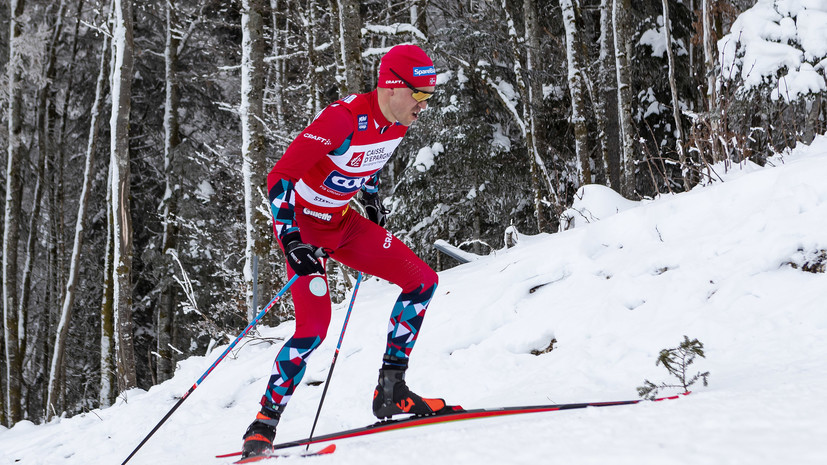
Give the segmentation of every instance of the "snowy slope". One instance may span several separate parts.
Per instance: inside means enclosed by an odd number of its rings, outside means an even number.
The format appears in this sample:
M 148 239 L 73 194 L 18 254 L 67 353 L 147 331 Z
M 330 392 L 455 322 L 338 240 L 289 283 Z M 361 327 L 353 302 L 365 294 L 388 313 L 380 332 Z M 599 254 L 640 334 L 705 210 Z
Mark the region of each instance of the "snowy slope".
M 726 182 L 649 202 L 629 204 L 598 188 L 588 188 L 575 206 L 585 213 L 575 228 L 555 235 L 523 236 L 516 247 L 444 272 L 412 358 L 408 384 L 425 396 L 440 396 L 466 407 L 635 399 L 644 380 L 673 382 L 655 361 L 660 349 L 676 346 L 685 335 L 704 342 L 707 356 L 691 368 L 711 372 L 710 385 L 676 401 L 461 422 L 340 441 L 335 455 L 310 459 L 286 459 L 283 463 L 354 464 L 706 464 L 827 464 L 827 274 L 812 274 L 793 268 L 827 246 L 827 138 L 820 137 L 813 144 L 772 160 L 775 167 L 737 169 L 725 175 Z M 279 342 L 292 333 L 291 322 L 275 328 L 261 328 L 260 338 L 243 342 L 207 379 L 130 463 L 136 464 L 225 464 L 212 456 L 240 449 L 240 436 L 255 413 Z M 114 407 L 38 426 L 25 422 L 0 433 L 0 464 L 119 464 L 224 348 L 210 354 L 182 362 L 174 379 L 148 391 L 130 390 Z M 371 423 L 370 401 L 383 348 L 387 317 L 399 290 L 383 281 L 367 280 L 360 291 L 317 430 L 318 434 Z M 304 382 L 284 415 L 277 440 L 285 441 L 308 436 L 322 387 L 307 384 L 325 380 L 346 308 L 336 308 L 327 342 L 312 356 Z M 553 337 L 557 341 L 552 351 L 536 357 L 530 351 L 545 349 Z

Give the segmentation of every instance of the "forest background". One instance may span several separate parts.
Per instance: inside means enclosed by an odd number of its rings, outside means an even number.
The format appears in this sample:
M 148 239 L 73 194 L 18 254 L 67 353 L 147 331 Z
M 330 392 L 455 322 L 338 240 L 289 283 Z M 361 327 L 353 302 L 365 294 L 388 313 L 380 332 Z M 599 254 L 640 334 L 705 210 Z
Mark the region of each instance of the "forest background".
M 388 228 L 438 271 L 458 263 L 433 247 L 440 240 L 474 254 L 487 254 L 512 244 L 522 234 L 551 233 L 568 228 L 566 212 L 581 186 L 601 183 L 634 200 L 683 191 L 716 178 L 712 163 L 763 162 L 773 154 L 825 132 L 827 113 L 823 101 L 827 47 L 809 48 L 795 32 L 805 18 L 824 18 L 826 8 L 804 0 L 521 0 L 411 0 L 407 2 L 338 0 L 10 0 L 0 5 L 0 67 L 1 145 L 7 149 L 0 184 L 6 199 L 2 227 L 3 309 L 0 362 L 0 424 L 10 426 L 23 419 L 39 422 L 112 404 L 117 394 L 133 387 L 147 388 L 171 377 L 177 360 L 203 353 L 235 336 L 284 283 L 284 263 L 272 234 L 264 178 L 291 140 L 325 105 L 346 94 L 374 88 L 380 58 L 393 44 L 416 43 L 429 52 L 438 70 L 438 90 L 383 173 L 381 190 L 390 211 Z M 730 33 L 740 14 L 759 7 L 772 32 L 764 34 L 764 49 L 789 54 L 766 69 L 749 62 L 744 32 Z M 353 272 L 329 261 L 331 296 L 340 301 L 352 285 Z M 292 316 L 290 297 L 278 303 L 264 321 L 272 326 Z M 816 84 L 794 88 L 785 77 L 807 71 Z

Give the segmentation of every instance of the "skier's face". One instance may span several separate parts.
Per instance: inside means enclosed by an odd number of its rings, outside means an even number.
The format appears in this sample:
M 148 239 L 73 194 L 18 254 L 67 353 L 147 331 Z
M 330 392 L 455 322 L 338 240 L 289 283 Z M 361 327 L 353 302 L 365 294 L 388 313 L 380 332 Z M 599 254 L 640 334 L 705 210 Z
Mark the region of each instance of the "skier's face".
M 427 108 L 427 101 L 433 94 L 435 90 L 434 86 L 423 87 L 419 88 L 415 87 L 392 69 L 390 70 L 401 82 L 405 84 L 406 88 L 397 88 L 393 91 L 396 98 L 396 104 L 394 105 L 394 97 L 391 98 L 391 109 L 398 122 L 403 125 L 409 126 L 418 119 L 419 112 Z
M 405 126 L 409 126 L 418 119 L 420 111 L 426 109 L 428 105 L 427 100 L 418 101 L 414 96 L 421 98 L 425 94 L 432 94 L 435 89 L 434 85 L 429 87 L 417 88 L 416 90 L 407 88 L 395 88 L 390 99 L 390 110 L 396 120 L 401 124 Z

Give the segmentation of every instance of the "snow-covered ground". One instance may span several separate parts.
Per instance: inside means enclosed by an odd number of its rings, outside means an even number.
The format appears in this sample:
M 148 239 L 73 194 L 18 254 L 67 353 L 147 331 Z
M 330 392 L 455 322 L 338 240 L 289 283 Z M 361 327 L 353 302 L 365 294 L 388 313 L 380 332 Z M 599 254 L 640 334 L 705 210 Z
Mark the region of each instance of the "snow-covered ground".
M 696 386 L 692 395 L 669 402 L 535 414 L 445 424 L 340 441 L 333 456 L 279 461 L 321 464 L 622 464 L 827 464 L 827 275 L 801 271 L 801 266 L 827 247 L 827 138 L 819 136 L 813 144 L 772 159 L 772 167 L 740 166 L 723 175 L 727 181 L 647 202 L 629 203 L 600 188 L 586 188 L 577 203 L 576 228 L 553 235 L 523 236 L 517 246 L 444 272 L 412 358 L 408 384 L 423 395 L 440 396 L 469 408 L 490 406 L 635 399 L 645 378 L 656 383 L 673 381 L 655 361 L 661 349 L 678 346 L 685 335 L 705 343 L 706 359 L 697 359 L 692 371 L 710 371 L 709 387 Z M 292 332 L 292 322 L 273 328 L 261 328 L 259 338 L 243 341 L 129 463 L 137 464 L 225 464 L 213 455 L 238 450 L 242 433 L 255 414 L 279 343 Z M 223 350 L 220 346 L 211 354 L 181 362 L 175 378 L 148 391 L 128 391 L 114 407 L 37 426 L 25 421 L 0 433 L 0 464 L 119 464 Z M 368 279 L 359 293 L 316 434 L 373 423 L 370 402 L 384 343 L 387 318 L 399 290 L 388 283 Z M 328 339 L 311 359 L 306 376 L 283 417 L 277 442 L 307 437 L 323 386 L 330 363 L 346 308 L 336 308 Z M 530 351 L 545 349 L 556 338 L 553 351 L 537 356 Z

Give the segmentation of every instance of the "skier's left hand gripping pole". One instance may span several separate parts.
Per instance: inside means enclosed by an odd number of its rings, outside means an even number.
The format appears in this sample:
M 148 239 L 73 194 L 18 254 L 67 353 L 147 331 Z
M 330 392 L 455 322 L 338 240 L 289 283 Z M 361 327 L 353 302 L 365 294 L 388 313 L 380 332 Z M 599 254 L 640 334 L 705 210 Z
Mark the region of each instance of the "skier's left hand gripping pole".
M 281 297 L 295 282 L 300 275 L 294 275 L 287 283 L 268 304 L 247 326 L 213 363 L 158 423 L 121 464 L 125 465 L 173 414 L 189 396 L 230 352 L 237 344 L 242 339 L 247 335 Z M 327 253 L 320 247 L 314 254 L 319 258 L 325 257 Z

